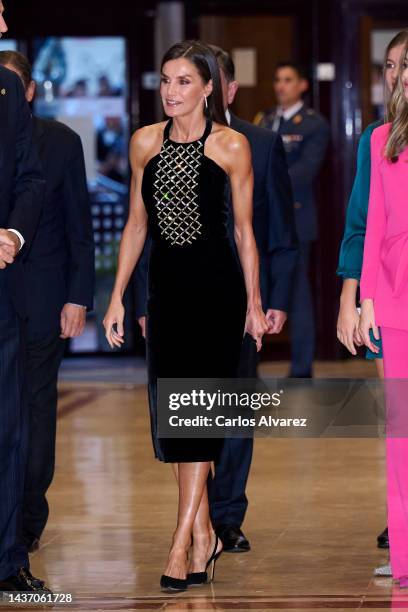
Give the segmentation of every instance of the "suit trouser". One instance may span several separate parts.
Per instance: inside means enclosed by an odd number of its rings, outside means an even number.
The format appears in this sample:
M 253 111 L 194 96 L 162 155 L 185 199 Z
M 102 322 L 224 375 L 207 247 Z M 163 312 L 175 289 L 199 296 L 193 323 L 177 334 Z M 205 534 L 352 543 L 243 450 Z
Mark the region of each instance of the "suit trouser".
M 26 405 L 23 391 L 24 373 L 24 332 L 23 323 L 17 315 L 11 302 L 4 276 L 0 271 L 0 581 L 13 574 L 21 567 L 29 567 L 27 551 L 19 539 L 21 527 L 22 505 L 27 437 Z
M 301 242 L 299 245 L 299 257 L 295 272 L 293 283 L 293 289 L 289 311 L 290 338 L 291 342 L 291 368 L 290 375 L 294 377 L 300 377 L 312 374 L 312 369 L 315 350 L 315 333 L 314 312 L 312 296 L 309 278 L 310 242 Z
M 245 490 L 252 460 L 253 446 L 253 438 L 228 438 L 224 440 L 220 457 L 215 467 L 215 473 L 213 477 L 209 476 L 208 487 L 211 519 L 214 527 L 226 524 L 239 526 L 243 523 L 248 504 Z M 239 378 L 257 378 L 258 355 L 255 342 L 247 335 L 244 339 L 242 348 L 238 373 Z
M 28 450 L 23 509 L 23 537 L 28 544 L 35 538 L 40 538 L 48 519 L 49 509 L 46 493 L 52 481 L 55 468 L 56 425 L 57 419 L 57 386 L 58 372 L 64 353 L 65 342 L 59 337 L 60 330 L 50 332 L 39 336 L 32 332 L 29 326 L 27 349 L 27 386 L 29 419 Z
M 404 576 L 408 576 L 408 400 L 407 396 L 408 378 L 408 331 L 396 329 L 381 327 L 381 334 L 383 346 L 386 406 L 386 453 L 388 526 L 390 549 L 390 559 L 393 577 L 399 579 Z

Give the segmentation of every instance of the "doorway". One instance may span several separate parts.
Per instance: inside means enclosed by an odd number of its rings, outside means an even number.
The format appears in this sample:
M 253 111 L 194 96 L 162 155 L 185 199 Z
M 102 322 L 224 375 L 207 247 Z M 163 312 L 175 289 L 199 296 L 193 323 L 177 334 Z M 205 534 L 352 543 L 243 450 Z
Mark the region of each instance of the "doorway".
M 199 18 L 199 32 L 201 40 L 221 47 L 231 53 L 236 65 L 237 77 L 242 83 L 232 109 L 238 116 L 252 122 L 258 112 L 274 105 L 275 101 L 273 89 L 273 73 L 275 65 L 280 61 L 289 59 L 293 56 L 294 42 L 294 20 L 292 16 L 276 16 L 264 14 L 265 15 L 204 15 Z

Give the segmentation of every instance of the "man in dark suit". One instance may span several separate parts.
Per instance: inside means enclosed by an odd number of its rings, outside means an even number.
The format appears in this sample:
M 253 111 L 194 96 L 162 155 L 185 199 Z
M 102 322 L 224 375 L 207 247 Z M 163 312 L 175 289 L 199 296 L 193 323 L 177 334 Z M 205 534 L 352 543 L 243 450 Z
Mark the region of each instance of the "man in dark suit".
M 32 144 L 32 124 L 30 112 L 19 79 L 9 71 L 0 66 L 0 388 L 0 591 L 46 591 L 44 583 L 30 575 L 27 551 L 20 539 L 21 508 L 23 498 L 26 440 L 26 405 L 24 399 L 24 320 L 27 316 L 22 261 L 32 242 L 43 202 L 44 183 L 39 163 Z M 0 35 L 7 31 L 3 15 L 4 6 L 0 0 Z
M 283 145 L 280 137 L 239 118 L 229 111 L 229 107 L 234 101 L 239 85 L 235 78 L 235 69 L 232 59 L 228 53 L 217 47 L 213 47 L 220 69 L 226 115 L 230 127 L 243 134 L 248 140 L 251 148 L 254 177 L 253 212 L 253 226 L 260 259 L 260 277 L 262 304 L 270 325 L 269 334 L 279 334 L 286 320 L 292 288 L 293 279 L 298 257 L 298 246 L 292 202 L 292 192 Z M 252 458 L 253 439 L 225 438 L 221 457 L 215 467 L 214 477 L 209 483 L 210 513 L 215 530 L 223 542 L 225 552 L 245 552 L 251 548 L 241 529 L 248 503 L 245 491 Z M 242 349 L 238 375 L 242 377 L 255 378 L 257 373 L 258 356 L 255 343 L 246 335 Z
M 29 408 L 29 441 L 23 512 L 23 537 L 30 551 L 36 547 L 47 522 L 49 511 L 46 495 L 54 474 L 57 406 L 57 378 L 64 351 L 65 339 L 81 335 L 85 327 L 86 311 L 92 308 L 94 289 L 94 248 L 92 223 L 81 138 L 73 131 L 59 122 L 34 118 L 34 137 L 46 182 L 45 200 L 37 231 L 25 262 L 28 294 L 30 298 L 28 313 L 27 375 Z M 21 78 L 28 102 L 32 101 L 35 94 L 35 83 L 32 79 L 30 64 L 24 55 L 13 51 L 0 52 L 0 64 L 15 72 Z
M 309 85 L 305 74 L 300 66 L 291 62 L 281 62 L 276 68 L 274 81 L 275 93 L 279 106 L 260 113 L 255 117 L 255 123 L 281 135 L 285 149 L 293 188 L 295 217 L 300 246 L 300 255 L 295 276 L 289 314 L 290 320 L 292 361 L 290 373 L 292 377 L 311 377 L 315 348 L 314 310 L 309 279 L 309 265 L 311 242 L 317 239 L 317 217 L 314 194 L 314 184 L 323 163 L 329 139 L 329 127 L 326 120 L 318 113 L 304 105 L 302 97 Z
M 292 191 L 282 142 L 279 136 L 236 117 L 227 109 L 234 99 L 238 88 L 233 61 L 229 55 L 217 47 L 212 47 L 217 57 L 221 72 L 224 103 L 227 118 L 232 128 L 244 134 L 250 142 L 254 174 L 253 217 L 254 232 L 260 257 L 260 277 L 263 306 L 270 324 L 270 333 L 279 333 L 284 325 L 289 304 L 292 284 L 298 256 L 298 248 L 293 209 Z M 251 548 L 241 529 L 248 503 L 245 491 L 252 458 L 253 439 L 226 439 L 213 478 L 209 480 L 210 511 L 213 525 L 223 543 L 225 552 L 246 552 Z M 147 287 L 146 255 L 149 247 L 147 243 L 142 259 L 135 271 L 135 292 L 136 314 L 144 334 Z M 257 373 L 258 356 L 255 343 L 246 335 L 242 350 L 238 376 L 255 379 Z

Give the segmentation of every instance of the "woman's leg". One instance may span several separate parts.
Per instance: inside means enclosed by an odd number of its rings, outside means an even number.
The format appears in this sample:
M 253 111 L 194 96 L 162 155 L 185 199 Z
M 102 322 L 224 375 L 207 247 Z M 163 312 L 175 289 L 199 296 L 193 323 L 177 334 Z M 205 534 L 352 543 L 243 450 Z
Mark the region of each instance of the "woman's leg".
M 207 486 L 207 479 L 210 467 L 210 462 L 190 462 L 188 463 L 180 463 L 175 471 L 177 477 L 178 475 L 179 497 L 179 505 L 177 526 L 173 536 L 173 540 L 166 569 L 165 574 L 174 578 L 186 578 L 188 567 L 187 555 L 191 542 L 193 531 L 193 527 L 203 496 L 204 491 Z M 207 513 L 208 511 L 208 501 L 207 503 Z
M 390 548 L 390 558 L 393 577 L 397 579 L 408 575 L 408 443 L 406 422 L 408 421 L 408 381 L 399 379 L 408 379 L 408 332 L 389 328 L 381 328 L 384 354 L 384 373 L 386 381 L 386 418 L 387 434 L 386 445 L 387 467 L 387 491 L 388 521 Z
M 193 527 L 193 548 L 189 568 L 189 572 L 201 572 L 205 571 L 205 567 L 208 560 L 213 552 L 216 540 L 215 533 L 211 521 L 209 511 L 208 489 L 205 487 L 202 498 Z M 223 549 L 222 542 L 218 539 L 217 552 Z
M 188 572 L 200 572 L 204 571 L 207 562 L 214 549 L 215 541 L 215 533 L 211 521 L 209 511 L 208 489 L 206 485 L 203 491 L 203 493 L 193 526 L 193 545 Z M 175 477 L 178 483 L 178 464 L 172 464 Z M 222 542 L 219 540 L 217 551 L 222 549 Z

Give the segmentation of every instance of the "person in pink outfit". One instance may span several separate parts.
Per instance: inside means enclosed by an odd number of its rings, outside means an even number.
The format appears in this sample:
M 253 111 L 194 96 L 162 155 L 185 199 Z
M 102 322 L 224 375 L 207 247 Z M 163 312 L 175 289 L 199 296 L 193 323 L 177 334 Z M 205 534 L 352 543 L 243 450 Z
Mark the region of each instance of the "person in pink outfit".
M 408 419 L 408 407 L 404 405 L 404 399 L 407 395 L 408 381 L 394 379 L 408 379 L 408 44 L 402 56 L 399 76 L 391 98 L 388 122 L 374 130 L 371 139 L 371 159 L 372 163 L 369 204 L 360 291 L 362 309 L 359 330 L 364 343 L 375 353 L 379 349 L 371 342 L 369 334 L 371 328 L 375 338 L 379 338 L 378 327 L 381 327 L 384 359 L 384 373 L 386 380 L 387 420 L 387 438 L 386 442 L 388 518 L 391 565 L 393 577 L 399 581 L 400 587 L 408 587 L 408 427 L 403 425 Z

